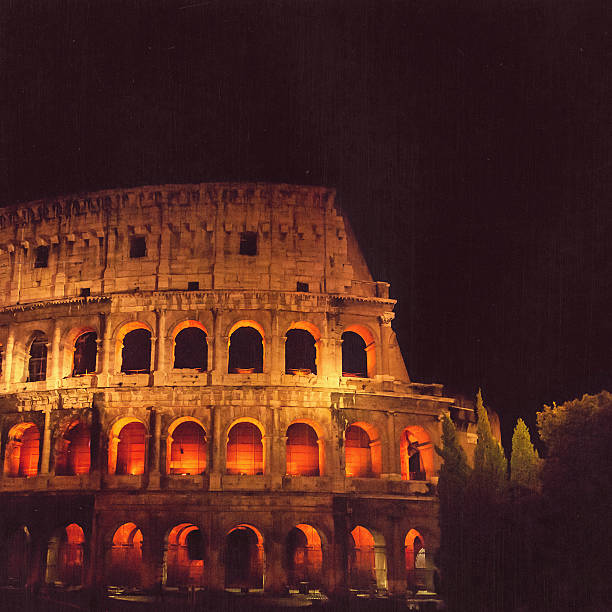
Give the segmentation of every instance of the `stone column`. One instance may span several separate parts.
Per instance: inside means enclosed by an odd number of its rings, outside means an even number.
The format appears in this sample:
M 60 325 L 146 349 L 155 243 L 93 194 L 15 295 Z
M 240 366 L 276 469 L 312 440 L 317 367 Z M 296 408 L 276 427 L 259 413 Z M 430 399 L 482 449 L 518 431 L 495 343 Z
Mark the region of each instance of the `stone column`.
M 4 378 L 5 386 L 7 390 L 11 383 L 12 379 L 13 362 L 14 342 L 14 326 L 9 324 L 5 356 L 4 371 Z
M 45 410 L 42 452 L 40 470 L 41 474 L 48 474 L 49 472 L 51 445 L 51 409 L 49 405 Z
M 400 448 L 397 436 L 395 421 L 396 413 L 392 411 L 386 412 L 387 430 L 387 444 L 383 446 L 387 449 L 388 456 L 383 468 L 384 476 L 393 480 L 401 480 Z
M 281 593 L 287 583 L 287 578 L 283 563 L 284 543 L 284 537 L 285 533 L 282 519 L 283 517 L 276 512 L 273 516 L 273 528 L 266 546 L 265 545 L 266 558 L 265 591 L 269 593 Z
M 149 476 L 149 488 L 158 489 L 160 486 L 160 455 L 161 421 L 161 415 L 155 409 L 151 409 L 150 420 L 150 426 L 151 434 L 149 438 L 150 449 Z
M 166 335 L 166 321 L 165 323 L 166 315 L 165 310 L 161 309 L 156 309 L 156 330 L 157 338 L 155 360 L 155 370 L 157 371 L 164 372 L 166 368 L 166 348 L 164 340 Z
M 98 369 L 101 376 L 107 376 L 109 373 L 110 359 L 112 351 L 110 332 L 110 327 L 107 315 L 103 313 L 99 313 L 100 319 L 100 333 L 102 337 L 100 363 L 100 365 Z
M 52 337 L 51 356 L 51 379 L 58 381 L 61 379 L 60 359 L 60 352 L 61 330 L 59 319 L 55 319 L 54 322 Z
M 376 373 L 382 375 L 390 375 L 389 352 L 389 346 L 392 332 L 391 323 L 395 316 L 395 313 L 391 312 L 385 312 L 379 317 L 380 327 L 380 348 L 378 358 L 378 363 L 376 369 Z
M 210 475 L 209 490 L 221 490 L 222 475 L 225 468 L 225 437 L 222 430 L 221 423 L 221 408 L 218 406 L 211 407 L 212 413 L 212 430 L 211 434 L 212 442 L 212 446 Z

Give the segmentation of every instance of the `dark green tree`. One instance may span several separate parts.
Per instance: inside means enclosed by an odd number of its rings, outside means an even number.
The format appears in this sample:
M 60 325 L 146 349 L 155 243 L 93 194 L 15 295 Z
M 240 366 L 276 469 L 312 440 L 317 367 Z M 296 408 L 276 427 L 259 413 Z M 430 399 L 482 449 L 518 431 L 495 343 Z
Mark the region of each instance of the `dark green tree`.
M 518 419 L 513 435 L 512 441 L 511 468 L 511 483 L 516 487 L 532 490 L 537 490 L 539 486 L 539 467 L 540 461 L 538 453 L 533 446 L 528 428 L 522 419 Z

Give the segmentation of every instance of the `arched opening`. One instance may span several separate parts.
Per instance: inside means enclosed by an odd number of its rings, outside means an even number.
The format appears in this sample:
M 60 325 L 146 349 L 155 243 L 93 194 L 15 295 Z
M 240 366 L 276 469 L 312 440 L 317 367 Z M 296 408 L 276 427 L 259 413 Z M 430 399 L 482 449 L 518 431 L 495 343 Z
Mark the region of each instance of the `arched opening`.
M 183 523 L 174 527 L 168 534 L 164 568 L 164 583 L 168 586 L 203 586 L 204 580 L 204 540 L 200 530 L 195 524 Z
M 402 479 L 407 480 L 427 480 L 433 472 L 433 446 L 427 432 L 421 427 L 415 426 L 406 428 L 402 433 L 400 439 L 401 467 Z
M 94 372 L 96 371 L 97 349 L 97 334 L 94 332 L 87 332 L 82 334 L 76 339 L 75 343 L 72 376 L 79 376 Z
M 356 526 L 350 534 L 349 559 L 349 584 L 351 589 L 368 591 L 383 590 L 387 589 L 387 574 L 385 542 L 381 535 L 373 533 L 361 526 Z
M 144 425 L 138 421 L 132 421 L 123 426 L 120 430 L 116 440 L 116 449 L 115 453 L 116 461 L 114 473 L 120 475 L 130 474 L 133 475 L 139 475 L 144 473 L 145 463 L 145 439 L 146 433 Z M 109 460 L 112 455 L 109 451 Z M 110 440 L 112 445 L 114 440 Z
M 428 575 L 425 546 L 423 538 L 418 531 L 411 529 L 406 536 L 405 541 L 405 557 L 408 589 L 414 592 L 421 590 L 426 590 L 428 587 Z
M 37 332 L 34 337 L 30 345 L 28 365 L 28 382 L 41 381 L 46 380 L 47 362 L 47 348 L 48 340 L 46 335 L 41 332 Z
M 67 431 L 65 435 L 58 441 L 56 455 L 55 473 L 60 476 L 89 474 L 91 463 L 91 457 L 90 442 L 91 438 L 89 426 L 83 423 L 77 422 L 72 425 Z
M 342 335 L 342 372 L 344 377 L 368 377 L 372 378 L 375 374 L 376 354 L 374 337 L 367 327 L 360 325 L 350 325 Z
M 226 468 L 228 474 L 254 475 L 263 474 L 263 449 L 262 434 L 259 428 L 251 422 L 239 422 L 231 428 L 228 435 Z
M 142 555 L 142 548 L 143 536 L 141 530 L 133 523 L 127 523 L 120 526 L 116 531 L 113 537 L 112 543 L 109 573 L 107 579 L 109 584 L 115 586 L 137 587 L 141 585 Z
M 5 456 L 5 464 L 4 471 L 6 476 L 11 477 L 32 477 L 38 475 L 38 468 L 40 452 L 40 435 L 38 427 L 32 423 L 23 423 L 13 427 L 9 432 L 8 441 Z
M 239 525 L 230 531 L 226 537 L 225 560 L 225 588 L 253 589 L 263 589 L 264 583 L 264 557 L 263 538 L 257 530 L 248 525 Z
M 311 333 L 302 329 L 291 329 L 286 333 L 285 350 L 285 370 L 287 374 L 317 374 L 316 355 L 316 344 L 315 339 Z
M 130 331 L 124 336 L 121 357 L 122 361 L 121 372 L 128 374 L 147 373 L 150 371 L 151 359 L 151 332 L 147 329 L 139 328 Z
M 322 552 L 321 539 L 316 529 L 308 524 L 297 524 L 289 533 L 287 539 L 287 559 L 288 577 L 290 585 L 297 585 L 301 582 L 306 582 L 317 585 L 321 583 L 322 561 Z
M 173 474 L 190 475 L 201 474 L 205 472 L 207 463 L 207 447 L 206 436 L 204 431 L 200 424 L 193 421 L 184 421 L 176 426 L 172 431 L 169 440 L 170 447 L 169 458 L 169 473 Z
M 231 333 L 229 340 L 229 348 L 228 373 L 259 373 L 263 372 L 263 336 L 255 327 L 247 326 L 241 326 Z
M 45 580 L 47 584 L 55 584 L 65 586 L 78 586 L 83 584 L 84 552 L 85 537 L 82 529 L 78 524 L 72 523 L 52 536 L 48 544 Z
M 175 336 L 174 357 L 174 369 L 198 369 L 202 371 L 207 371 L 208 353 L 207 337 L 204 330 L 198 327 L 192 326 L 183 329 Z
M 7 544 L 7 583 L 11 586 L 22 587 L 27 584 L 30 560 L 31 542 L 31 538 L 30 533 L 27 527 L 23 526 L 10 534 Z
M 345 431 L 345 470 L 346 476 L 363 478 L 374 477 L 380 475 L 381 469 L 381 453 L 380 442 L 377 438 L 374 428 L 361 424 L 353 424 Z
M 286 456 L 286 471 L 288 475 L 311 476 L 320 476 L 319 459 L 319 441 L 316 432 L 312 427 L 305 423 L 294 423 L 287 429 Z

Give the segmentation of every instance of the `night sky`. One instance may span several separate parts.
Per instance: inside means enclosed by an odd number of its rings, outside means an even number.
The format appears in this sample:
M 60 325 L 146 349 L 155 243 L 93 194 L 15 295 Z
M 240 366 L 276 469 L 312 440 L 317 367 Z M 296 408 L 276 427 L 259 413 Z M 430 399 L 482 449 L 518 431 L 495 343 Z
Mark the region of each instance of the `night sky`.
M 0 2 L 1 143 L 0 204 L 103 188 L 190 181 L 256 180 L 335 186 L 340 204 L 349 215 L 375 279 L 389 281 L 398 304 L 395 326 L 412 380 L 444 383 L 449 391 L 472 396 L 481 385 L 487 403 L 500 413 L 506 446 L 517 416 L 523 416 L 531 427 L 542 404 L 612 388 L 612 22 L 608 2 L 412 1 L 260 1 L 34 2 Z

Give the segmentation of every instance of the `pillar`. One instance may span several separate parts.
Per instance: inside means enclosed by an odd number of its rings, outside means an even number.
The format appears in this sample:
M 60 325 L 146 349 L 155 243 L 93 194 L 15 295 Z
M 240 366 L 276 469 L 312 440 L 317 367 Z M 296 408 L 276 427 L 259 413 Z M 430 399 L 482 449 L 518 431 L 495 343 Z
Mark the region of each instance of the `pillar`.
M 108 375 L 109 373 L 110 357 L 112 350 L 110 334 L 110 326 L 108 320 L 107 315 L 103 313 L 99 313 L 100 319 L 100 332 L 102 339 L 100 360 L 99 373 L 102 375 Z
M 48 474 L 49 472 L 51 445 L 51 407 L 46 407 L 44 415 L 44 423 L 43 440 L 40 470 L 41 474 Z
M 267 593 L 281 593 L 288 582 L 283 560 L 285 539 L 285 531 L 283 517 L 276 513 L 273 516 L 273 526 L 265 550 L 266 555 L 265 562 L 266 570 L 264 576 L 264 588 Z
M 225 467 L 225 445 L 226 441 L 221 426 L 221 408 L 218 406 L 211 407 L 212 415 L 212 429 L 211 436 L 212 440 L 211 449 L 211 462 L 209 490 L 221 490 L 221 483 L 222 477 Z
M 14 326 L 9 324 L 8 330 L 8 334 L 5 354 L 4 373 L 4 378 L 5 386 L 7 390 L 11 383 L 12 377 L 13 363 L 14 341 Z
M 395 313 L 391 312 L 385 312 L 379 317 L 380 327 L 380 348 L 378 357 L 377 374 L 390 375 L 389 353 L 389 349 L 392 331 L 391 323 L 395 316 Z
M 383 476 L 393 480 L 401 480 L 400 446 L 398 442 L 395 422 L 396 416 L 396 412 L 390 411 L 386 413 L 387 437 L 387 444 L 383 447 L 386 449 L 387 457 L 383 459 Z
M 55 318 L 52 335 L 51 356 L 51 379 L 59 381 L 61 379 L 60 358 L 60 351 L 61 329 L 59 320 Z
M 150 431 L 149 442 L 150 450 L 149 473 L 149 488 L 158 489 L 160 485 L 160 454 L 161 432 L 161 416 L 159 412 L 154 409 L 151 409 L 150 420 Z
M 154 370 L 164 372 L 166 368 L 166 348 L 165 344 L 166 328 L 166 312 L 162 309 L 156 309 L 156 332 L 157 338 L 155 356 Z

